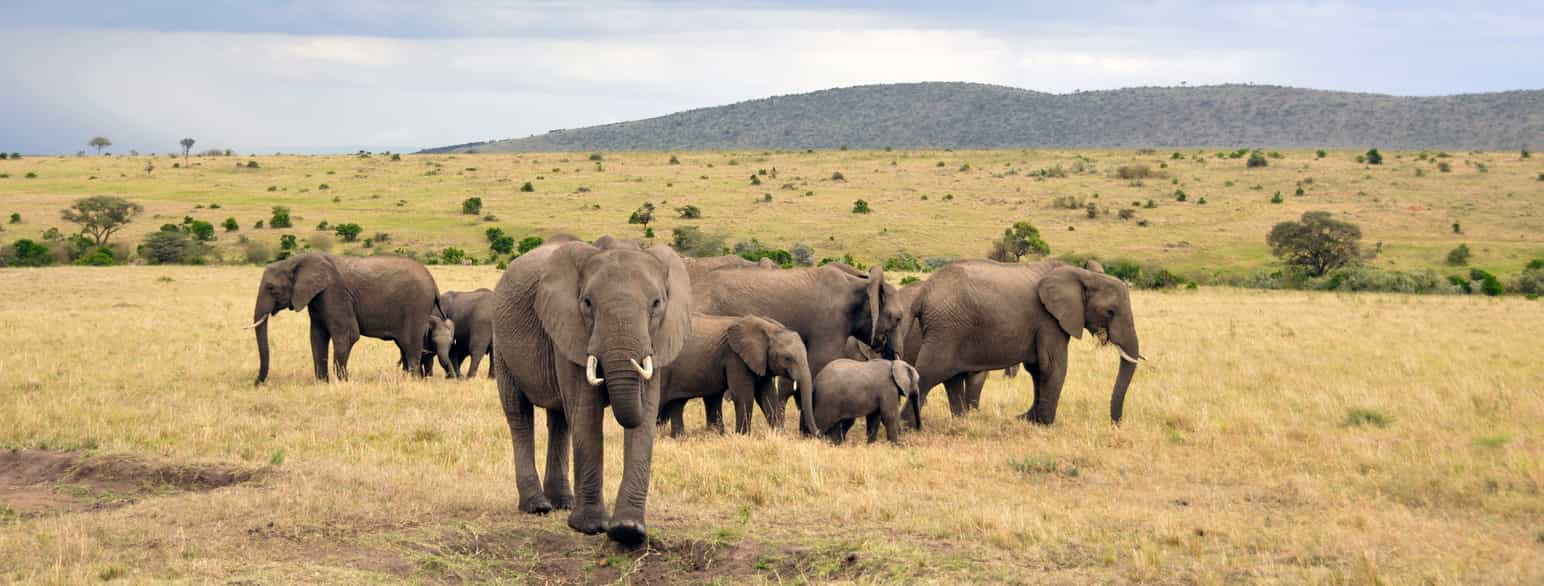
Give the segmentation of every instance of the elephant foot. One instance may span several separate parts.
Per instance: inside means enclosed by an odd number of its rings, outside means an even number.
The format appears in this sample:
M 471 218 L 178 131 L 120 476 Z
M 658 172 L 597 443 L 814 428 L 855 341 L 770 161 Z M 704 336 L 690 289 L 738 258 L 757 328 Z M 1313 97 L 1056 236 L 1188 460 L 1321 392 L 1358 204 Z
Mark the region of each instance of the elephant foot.
M 522 499 L 519 505 L 519 510 L 524 513 L 542 515 L 550 513 L 554 508 L 551 502 L 543 495 L 537 495 L 530 498 Z
M 634 548 L 639 546 L 647 541 L 647 533 L 644 524 L 640 521 L 627 520 L 614 523 L 607 529 L 607 536 L 612 540 L 625 547 Z
M 603 510 L 595 509 L 584 510 L 575 508 L 569 515 L 568 524 L 574 530 L 587 535 L 599 534 L 607 530 L 608 516 Z
M 1034 410 L 1030 410 L 1025 412 L 1021 417 L 1031 424 L 1048 426 L 1054 423 L 1054 417 L 1044 417 L 1034 412 Z
M 547 499 L 551 502 L 551 506 L 556 509 L 565 510 L 570 510 L 573 508 L 574 502 L 572 494 L 561 494 L 559 495 L 547 495 Z

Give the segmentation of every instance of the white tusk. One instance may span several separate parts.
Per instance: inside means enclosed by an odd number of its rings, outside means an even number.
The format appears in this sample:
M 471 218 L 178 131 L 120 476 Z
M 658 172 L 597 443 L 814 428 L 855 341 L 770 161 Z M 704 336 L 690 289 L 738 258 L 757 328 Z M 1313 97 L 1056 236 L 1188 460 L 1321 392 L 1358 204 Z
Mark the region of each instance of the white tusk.
M 603 383 L 604 379 L 597 376 L 596 374 L 597 358 L 590 354 L 587 358 L 586 379 L 589 384 L 593 386 L 597 386 Z
M 1122 349 L 1118 348 L 1121 358 L 1126 361 L 1134 364 L 1138 362 L 1138 359 L 1133 357 L 1128 354 Z
M 646 356 L 641 366 L 636 359 L 630 359 L 632 366 L 637 370 L 644 381 L 650 381 L 654 373 L 654 368 L 652 359 L 652 355 Z
M 252 329 L 263 323 L 268 319 L 269 315 L 265 315 L 257 320 L 250 325 L 243 328 L 244 329 Z

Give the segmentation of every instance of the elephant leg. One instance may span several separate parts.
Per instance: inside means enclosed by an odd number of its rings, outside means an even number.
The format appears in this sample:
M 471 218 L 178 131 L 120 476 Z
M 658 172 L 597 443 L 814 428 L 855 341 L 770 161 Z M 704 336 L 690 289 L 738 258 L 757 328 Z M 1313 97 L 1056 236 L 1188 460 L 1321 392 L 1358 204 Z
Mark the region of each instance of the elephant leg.
M 547 451 L 546 474 L 544 479 L 543 494 L 553 507 L 559 509 L 572 509 L 574 498 L 568 475 L 570 440 L 569 426 L 565 414 L 558 410 L 547 410 L 548 443 Z
M 506 377 L 498 380 L 499 394 L 511 435 L 514 463 L 516 471 L 516 482 L 519 500 L 519 510 L 526 513 L 545 514 L 553 509 L 551 502 L 543 495 L 534 457 L 534 406 L 517 388 L 512 378 Z M 549 457 L 553 448 L 549 445 Z
M 1065 379 L 1067 365 L 1065 360 L 1055 360 L 1051 364 L 1041 365 L 1032 371 L 1034 375 L 1035 399 L 1031 409 L 1023 416 L 1029 421 L 1036 424 L 1049 425 L 1054 423 L 1062 385 Z
M 726 373 L 729 395 L 735 405 L 735 432 L 739 434 L 746 434 L 750 433 L 751 415 L 757 389 L 757 382 L 749 369 L 741 364 L 737 363 L 727 368 Z
M 480 339 L 474 336 L 468 353 L 470 360 L 469 368 L 466 372 L 469 379 L 475 377 L 484 356 L 488 351 L 491 346 L 491 340 L 487 339 Z M 490 377 L 491 375 L 491 362 L 490 360 Z
M 954 376 L 945 381 L 944 383 L 950 411 L 952 416 L 958 417 L 964 415 L 966 408 L 966 403 L 965 390 L 968 375 L 962 373 Z
M 988 375 L 988 371 L 979 371 L 969 375 L 966 380 L 965 401 L 966 410 L 979 410 L 980 406 L 980 398 Z
M 908 395 L 901 414 L 902 420 L 913 429 L 920 429 L 918 418 L 921 408 L 926 405 L 926 399 L 931 389 L 958 374 L 943 360 L 939 358 L 940 350 L 934 346 L 924 345 L 919 352 L 918 362 L 913 366 L 918 370 L 919 380 L 918 392 Z
M 317 320 L 312 320 L 310 328 L 310 338 L 313 361 L 314 372 L 317 379 L 324 382 L 328 380 L 328 357 L 329 343 L 331 338 L 324 324 Z
M 575 503 L 568 519 L 569 527 L 584 534 L 597 534 L 606 530 L 609 519 L 603 493 L 604 453 L 603 446 L 603 409 L 595 392 L 582 381 L 569 381 L 563 378 L 565 411 L 568 418 L 573 455 L 573 471 L 575 486 Z
M 781 398 L 780 392 L 774 379 L 764 379 L 756 381 L 756 389 L 755 396 L 757 404 L 761 410 L 770 429 L 781 432 L 783 428 L 785 419 L 783 409 L 786 405 L 786 400 Z
M 334 365 L 338 380 L 343 381 L 348 380 L 348 363 L 352 348 L 359 338 L 357 333 L 349 332 L 341 335 L 335 333 L 332 337 Z
M 670 434 L 672 438 L 680 438 L 686 431 L 684 420 L 684 411 L 687 400 L 676 400 L 665 408 L 668 413 L 671 426 Z
M 867 439 L 867 443 L 871 444 L 877 441 L 877 435 L 880 417 L 877 411 L 866 416 L 865 420 Z
M 623 474 L 616 500 L 616 505 L 607 532 L 609 538 L 625 546 L 637 546 L 647 539 L 645 516 L 647 499 L 651 475 L 652 451 L 655 429 L 654 418 L 645 417 L 639 425 L 623 431 Z M 643 395 L 643 408 L 645 413 L 653 412 L 658 408 L 659 391 L 657 380 L 649 384 Z
M 894 408 L 888 408 L 881 413 L 881 419 L 883 422 L 885 429 L 887 441 L 892 444 L 897 444 L 899 432 L 898 416 Z
M 722 410 L 723 412 L 724 393 L 705 395 L 703 398 L 706 418 L 706 424 L 708 428 L 714 430 L 721 435 L 725 433 L 725 429 Z M 738 411 L 737 413 L 737 427 L 738 425 Z

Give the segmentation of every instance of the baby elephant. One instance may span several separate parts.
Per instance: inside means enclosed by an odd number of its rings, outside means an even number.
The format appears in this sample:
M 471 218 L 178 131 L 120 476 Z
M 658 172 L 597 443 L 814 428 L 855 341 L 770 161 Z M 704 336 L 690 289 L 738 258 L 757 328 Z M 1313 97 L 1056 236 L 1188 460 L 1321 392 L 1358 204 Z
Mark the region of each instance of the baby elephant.
M 446 373 L 447 378 L 459 379 L 460 375 L 451 359 L 451 350 L 456 327 L 454 320 L 444 319 L 436 315 L 432 315 L 427 319 L 428 325 L 425 331 L 419 366 L 419 375 L 425 377 L 431 376 L 433 372 L 433 363 L 437 357 L 442 368 Z
M 892 444 L 898 441 L 898 415 L 900 398 L 917 391 L 919 376 L 916 370 L 904 361 L 876 359 L 862 361 L 839 359 L 828 364 L 815 378 L 814 415 L 817 428 L 835 444 L 843 443 L 846 433 L 858 417 L 865 417 L 868 441 L 872 443 L 877 439 L 878 425 L 883 420 L 887 438 Z

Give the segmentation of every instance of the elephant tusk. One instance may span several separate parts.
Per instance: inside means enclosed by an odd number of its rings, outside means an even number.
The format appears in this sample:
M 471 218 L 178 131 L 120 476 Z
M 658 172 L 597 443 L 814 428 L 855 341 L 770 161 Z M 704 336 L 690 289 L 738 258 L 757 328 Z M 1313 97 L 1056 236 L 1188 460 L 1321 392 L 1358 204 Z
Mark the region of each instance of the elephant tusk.
M 1123 360 L 1134 364 L 1138 362 L 1138 358 L 1135 358 L 1126 353 L 1123 349 L 1118 349 L 1120 355 Z
M 257 320 L 250 325 L 243 328 L 244 329 L 252 329 L 263 323 L 268 319 L 269 315 L 264 315 L 263 317 Z
M 591 386 L 598 386 L 604 382 L 604 379 L 597 376 L 596 374 L 597 358 L 592 355 L 587 356 L 586 379 Z
M 652 355 L 646 356 L 641 366 L 636 359 L 630 359 L 632 366 L 637 370 L 644 381 L 650 381 L 654 373 L 654 368 Z

